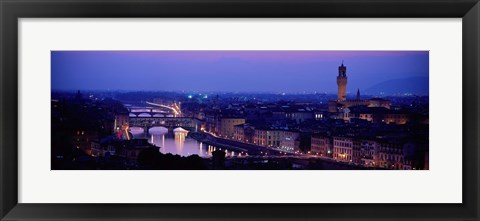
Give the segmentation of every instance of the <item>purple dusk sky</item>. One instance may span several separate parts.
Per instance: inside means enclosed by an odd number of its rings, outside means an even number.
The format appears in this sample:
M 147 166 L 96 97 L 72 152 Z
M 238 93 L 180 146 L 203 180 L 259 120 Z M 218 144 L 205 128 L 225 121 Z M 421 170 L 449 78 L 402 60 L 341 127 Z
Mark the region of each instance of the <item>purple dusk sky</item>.
M 266 92 L 319 92 L 336 93 L 336 77 L 338 73 L 338 66 L 344 61 L 347 71 L 348 81 L 347 92 L 356 92 L 357 88 L 366 89 L 384 81 L 414 77 L 429 77 L 429 51 L 51 51 L 52 85 L 52 90 L 122 90 L 145 91 L 195 91 Z

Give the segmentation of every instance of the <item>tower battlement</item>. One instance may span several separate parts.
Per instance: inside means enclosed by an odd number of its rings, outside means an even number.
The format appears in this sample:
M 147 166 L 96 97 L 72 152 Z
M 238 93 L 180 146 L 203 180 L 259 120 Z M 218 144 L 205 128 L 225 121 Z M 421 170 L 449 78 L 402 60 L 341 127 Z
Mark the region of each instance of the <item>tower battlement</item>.
M 337 100 L 340 101 L 345 101 L 346 99 L 346 88 L 348 80 L 348 78 L 346 74 L 346 71 L 347 69 L 345 65 L 344 67 L 343 60 L 341 66 L 338 67 L 337 85 L 338 87 Z

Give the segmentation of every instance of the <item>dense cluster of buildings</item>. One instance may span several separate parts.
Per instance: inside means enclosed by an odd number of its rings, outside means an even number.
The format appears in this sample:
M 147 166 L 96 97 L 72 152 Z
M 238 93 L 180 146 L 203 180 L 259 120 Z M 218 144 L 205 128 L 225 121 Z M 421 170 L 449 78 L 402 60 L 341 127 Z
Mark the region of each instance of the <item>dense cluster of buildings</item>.
M 354 99 L 347 99 L 346 87 L 347 83 L 346 67 L 342 62 L 337 78 L 338 92 L 336 100 L 330 100 L 327 107 L 314 103 L 302 102 L 249 102 L 220 105 L 202 109 L 200 116 L 203 120 L 202 130 L 223 138 L 268 148 L 274 148 L 287 152 L 308 154 L 337 161 L 369 167 L 396 169 L 423 169 L 428 168 L 426 157 L 428 156 L 428 114 L 422 113 L 416 113 L 401 106 L 395 106 L 388 100 L 379 98 L 361 99 L 359 89 Z
M 404 139 L 404 140 L 377 138 L 364 139 L 364 138 L 341 136 L 328 136 L 316 134 L 311 136 L 311 153 L 324 157 L 333 159 L 337 161 L 351 163 L 368 167 L 373 167 L 408 170 L 415 169 L 423 169 L 428 168 L 425 159 L 425 153 L 428 144 L 412 140 Z

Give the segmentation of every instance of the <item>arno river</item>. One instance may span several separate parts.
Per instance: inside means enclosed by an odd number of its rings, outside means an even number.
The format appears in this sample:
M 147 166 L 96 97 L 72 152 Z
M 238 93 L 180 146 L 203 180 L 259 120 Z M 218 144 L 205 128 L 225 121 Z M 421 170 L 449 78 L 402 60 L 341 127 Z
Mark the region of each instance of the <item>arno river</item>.
M 129 129 L 135 138 L 148 138 L 149 143 L 153 144 L 160 147 L 160 152 L 166 154 L 166 153 L 177 154 L 183 156 L 187 156 L 195 154 L 205 158 L 210 156 L 213 151 L 217 150 L 217 147 L 210 145 L 205 144 L 189 137 L 184 135 L 183 133 L 168 133 L 167 129 L 162 127 L 154 127 L 150 129 L 148 135 L 145 134 L 143 128 L 133 127 Z M 235 151 L 225 150 L 228 156 L 238 156 L 238 153 L 235 153 Z

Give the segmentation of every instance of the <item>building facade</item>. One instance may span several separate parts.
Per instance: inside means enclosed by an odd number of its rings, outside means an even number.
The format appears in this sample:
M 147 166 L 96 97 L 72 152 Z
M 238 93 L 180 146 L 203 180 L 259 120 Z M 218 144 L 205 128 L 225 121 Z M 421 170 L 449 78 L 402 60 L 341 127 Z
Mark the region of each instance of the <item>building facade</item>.
M 353 140 L 352 138 L 344 137 L 334 137 L 333 140 L 333 158 L 338 161 L 345 162 L 352 162 L 353 160 Z
M 257 145 L 267 147 L 278 148 L 285 151 L 293 152 L 299 150 L 298 142 L 296 142 L 300 136 L 299 132 L 287 130 L 277 129 L 263 129 L 255 128 L 253 138 L 253 143 Z
M 333 140 L 331 137 L 317 134 L 313 134 L 311 138 L 311 148 L 310 150 L 312 154 L 319 155 L 319 156 L 331 158 L 333 155 Z
M 360 164 L 367 167 L 375 167 L 377 166 L 378 156 L 378 147 L 377 149 L 378 144 L 376 141 L 368 140 L 361 140 L 360 143 L 360 162 L 357 162 Z
M 235 129 L 234 126 L 244 124 L 245 122 L 245 118 L 235 117 L 222 117 L 218 119 L 217 126 L 217 131 L 218 135 L 226 138 L 233 139 L 235 133 Z
M 401 143 L 395 143 L 386 141 L 382 141 L 378 143 L 378 150 L 379 154 L 378 163 L 378 167 L 382 168 L 393 169 L 397 169 L 399 170 L 404 168 L 404 163 L 403 144 Z

